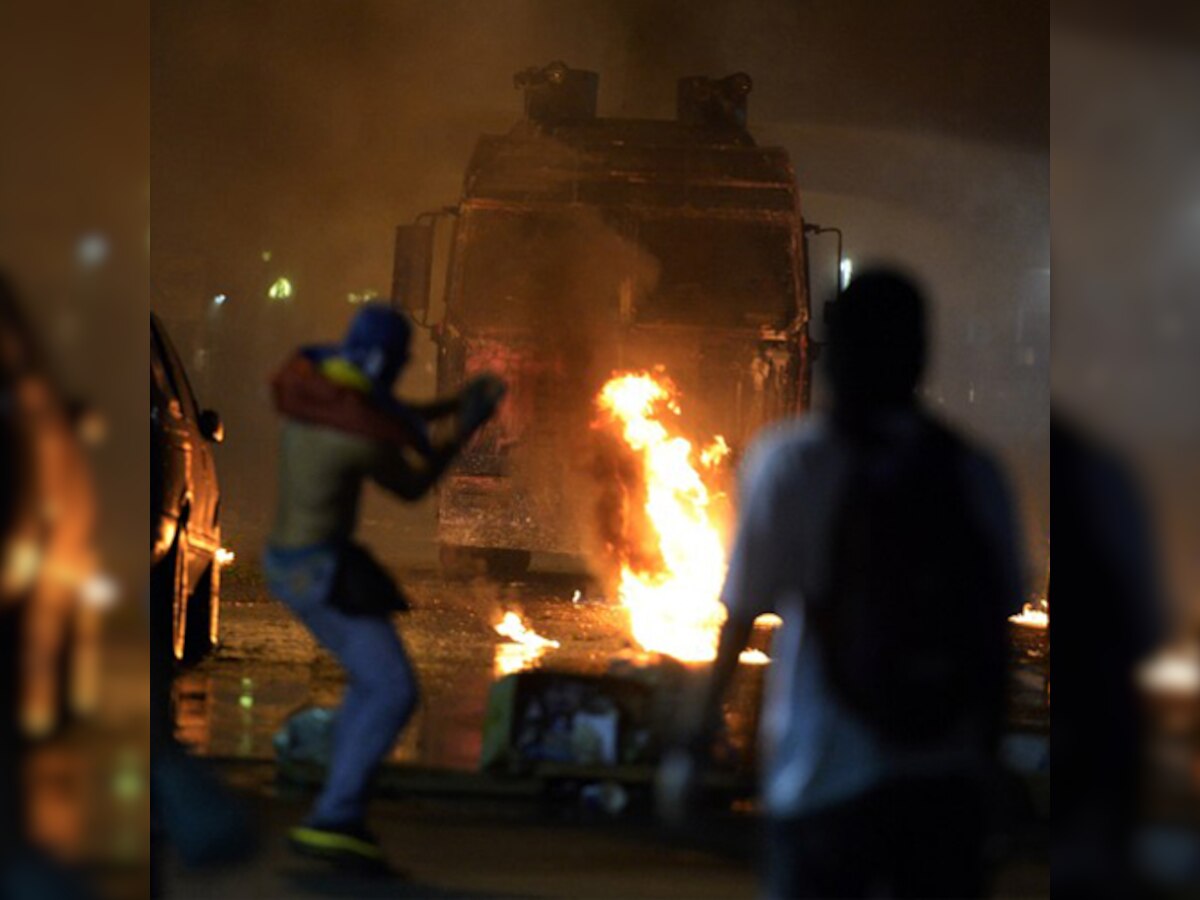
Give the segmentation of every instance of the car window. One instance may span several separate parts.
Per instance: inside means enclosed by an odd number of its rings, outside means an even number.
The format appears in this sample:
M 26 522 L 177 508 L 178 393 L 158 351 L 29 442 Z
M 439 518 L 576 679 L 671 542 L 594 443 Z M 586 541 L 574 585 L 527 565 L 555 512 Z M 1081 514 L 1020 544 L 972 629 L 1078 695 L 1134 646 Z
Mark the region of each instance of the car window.
M 185 415 L 192 420 L 198 419 L 198 405 L 181 361 L 161 323 L 157 323 L 157 327 L 152 329 L 152 334 L 157 343 L 157 355 L 171 385 L 171 394 L 177 398 L 183 406 Z
M 151 337 L 151 376 L 157 389 L 165 396 L 169 398 L 176 398 L 177 392 L 163 361 L 161 346 L 157 337 L 152 328 Z

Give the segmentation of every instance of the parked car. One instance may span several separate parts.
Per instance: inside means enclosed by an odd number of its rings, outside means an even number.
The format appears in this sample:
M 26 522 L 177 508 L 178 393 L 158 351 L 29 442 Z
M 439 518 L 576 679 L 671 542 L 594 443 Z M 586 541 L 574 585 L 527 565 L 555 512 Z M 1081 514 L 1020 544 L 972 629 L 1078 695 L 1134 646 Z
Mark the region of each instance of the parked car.
M 151 313 L 151 429 L 151 602 L 160 613 L 170 604 L 172 653 L 177 661 L 194 662 L 208 653 L 217 643 L 219 631 L 220 559 L 220 490 L 212 445 L 221 443 L 225 433 L 218 413 L 199 406 L 182 362 L 159 318 Z

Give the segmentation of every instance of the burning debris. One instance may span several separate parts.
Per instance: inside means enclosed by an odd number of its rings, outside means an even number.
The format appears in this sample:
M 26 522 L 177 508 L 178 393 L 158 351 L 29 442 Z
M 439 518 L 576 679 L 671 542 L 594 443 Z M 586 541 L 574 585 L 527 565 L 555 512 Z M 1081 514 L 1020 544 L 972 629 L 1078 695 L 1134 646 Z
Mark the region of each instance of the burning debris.
M 503 676 L 529 669 L 548 651 L 560 647 L 560 643 L 537 634 L 524 622 L 519 614 L 510 610 L 505 613 L 503 619 L 493 627 L 496 633 L 507 640 L 496 647 L 495 670 L 497 676 Z
M 1035 603 L 1026 603 L 1019 614 L 1012 615 L 1007 619 L 1011 623 L 1022 627 L 1038 629 L 1049 629 L 1049 607 L 1043 602 Z

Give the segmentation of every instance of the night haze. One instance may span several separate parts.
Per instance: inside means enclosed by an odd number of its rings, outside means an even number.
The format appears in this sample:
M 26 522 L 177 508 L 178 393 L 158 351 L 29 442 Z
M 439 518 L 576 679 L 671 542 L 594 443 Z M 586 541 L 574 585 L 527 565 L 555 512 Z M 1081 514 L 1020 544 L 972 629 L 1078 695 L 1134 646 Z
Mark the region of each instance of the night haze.
M 750 72 L 749 129 L 759 144 L 786 147 L 796 168 L 800 208 L 806 221 L 843 228 L 846 254 L 859 267 L 872 261 L 900 261 L 924 279 L 935 302 L 938 346 L 927 390 L 947 415 L 1001 445 L 1021 486 L 1032 557 L 1045 569 L 1049 473 L 1045 460 L 1049 340 L 1048 107 L 1045 5 L 878 4 L 676 3 L 355 4 L 347 9 L 305 2 L 168 6 L 155 10 L 152 304 L 175 330 L 184 352 L 211 355 L 212 367 L 192 376 L 221 397 L 230 425 L 227 476 L 239 499 L 229 511 L 257 539 L 272 499 L 269 460 L 275 425 L 266 413 L 266 378 L 292 343 L 336 336 L 353 311 L 350 295 L 390 294 L 393 228 L 457 200 L 473 146 L 480 135 L 507 133 L 522 113 L 512 73 L 557 59 L 600 73 L 599 115 L 673 119 L 675 82 L 682 76 Z M 819 306 L 833 288 L 833 241 L 810 247 L 815 334 L 821 332 Z M 432 388 L 432 349 L 420 344 L 404 389 Z M 280 276 L 295 286 L 290 303 L 272 303 L 267 293 Z

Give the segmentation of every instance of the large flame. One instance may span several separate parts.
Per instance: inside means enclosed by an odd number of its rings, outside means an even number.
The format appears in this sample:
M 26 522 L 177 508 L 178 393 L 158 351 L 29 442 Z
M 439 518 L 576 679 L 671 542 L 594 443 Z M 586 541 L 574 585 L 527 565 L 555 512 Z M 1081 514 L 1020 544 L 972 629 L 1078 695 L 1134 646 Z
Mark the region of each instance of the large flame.
M 632 510 L 631 515 L 644 516 L 648 540 L 655 544 L 655 565 L 647 566 L 642 559 L 620 558 L 618 596 L 629 614 L 632 636 L 644 650 L 668 655 L 689 663 L 713 660 L 725 610 L 718 599 L 727 566 L 724 542 L 713 502 L 718 494 L 710 485 L 715 471 L 730 451 L 721 435 L 699 450 L 667 423 L 681 414 L 673 384 L 665 377 L 643 372 L 618 374 L 605 384 L 596 400 L 603 419 L 618 426 L 622 439 L 639 461 L 645 490 L 644 510 Z

